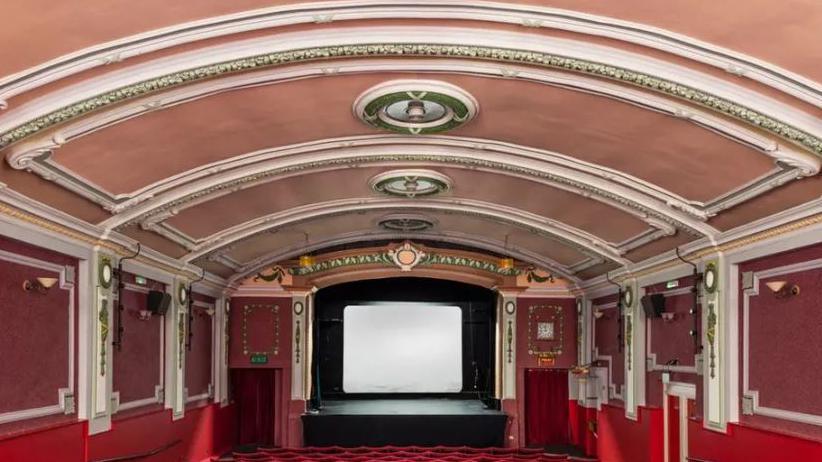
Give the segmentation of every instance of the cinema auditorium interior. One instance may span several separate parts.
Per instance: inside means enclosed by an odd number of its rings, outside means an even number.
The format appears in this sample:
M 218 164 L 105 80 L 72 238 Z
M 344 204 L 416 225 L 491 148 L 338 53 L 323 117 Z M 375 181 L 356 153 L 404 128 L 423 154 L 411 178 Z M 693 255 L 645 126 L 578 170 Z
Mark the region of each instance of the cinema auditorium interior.
M 0 462 L 821 462 L 822 446 L 822 3 L 818 0 L 617 0 L 599 1 L 545 0 L 186 0 L 5 0 L 0 12 Z

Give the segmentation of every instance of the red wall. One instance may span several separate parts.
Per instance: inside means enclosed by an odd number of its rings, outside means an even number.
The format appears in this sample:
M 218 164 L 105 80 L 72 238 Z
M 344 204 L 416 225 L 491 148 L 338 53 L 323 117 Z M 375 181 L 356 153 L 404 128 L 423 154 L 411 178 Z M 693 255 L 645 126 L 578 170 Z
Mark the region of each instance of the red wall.
M 74 348 L 69 347 L 69 328 L 76 330 L 76 326 L 69 326 L 68 307 L 71 301 L 69 289 L 61 289 L 58 284 L 44 294 L 33 292 L 25 292 L 22 288 L 24 280 L 33 280 L 38 277 L 59 277 L 58 273 L 36 267 L 0 260 L 0 337 L 0 413 L 56 405 L 58 401 L 58 389 L 69 387 L 69 380 L 75 382 L 75 377 L 69 379 L 68 362 L 69 354 L 74 354 Z M 37 248 L 21 242 L 0 238 L 0 249 L 15 254 L 34 258 L 58 265 L 69 265 L 74 267 L 76 276 L 77 260 L 63 255 Z M 77 300 L 75 291 L 74 306 L 74 317 L 77 317 Z M 0 427 L 0 436 L 5 432 Z
M 187 387 L 189 396 L 201 395 L 207 392 L 212 380 L 212 350 L 213 336 L 212 317 L 207 315 L 201 307 L 194 307 L 190 339 L 191 349 L 186 352 L 185 387 Z M 191 299 L 213 305 L 216 301 L 212 298 L 201 294 L 194 293 Z
M 291 332 L 291 298 L 237 297 L 230 300 L 230 350 L 229 363 L 230 367 L 256 367 L 291 368 L 292 337 Z M 243 339 L 244 335 L 250 351 L 269 351 L 275 339 L 278 346 L 278 354 L 268 354 L 268 363 L 261 365 L 252 365 L 250 361 L 250 354 L 245 354 L 243 350 Z M 276 316 L 271 314 L 269 309 L 256 308 L 249 311 L 247 322 L 247 332 L 243 333 L 244 307 L 248 305 L 278 306 L 278 312 Z M 273 326 L 275 318 L 278 322 L 279 328 L 275 330 Z
M 822 395 L 818 391 L 822 382 L 822 370 L 819 366 L 819 358 L 822 353 L 822 344 L 819 340 L 819 334 L 822 330 L 822 319 L 819 315 L 819 295 L 822 291 L 822 267 L 760 280 L 759 295 L 749 297 L 749 330 L 750 388 L 759 392 L 759 405 L 822 416 Z M 822 243 L 746 262 L 739 266 L 740 279 L 745 271 L 756 272 L 822 258 Z M 740 415 L 741 423 L 750 427 L 782 433 L 788 433 L 822 441 L 822 427 L 756 415 Z M 802 292 L 797 296 L 781 299 L 776 298 L 764 284 L 771 280 L 784 280 L 800 286 Z M 744 321 L 743 303 L 745 295 L 740 281 L 739 307 L 740 329 L 740 373 L 742 373 L 742 357 L 744 345 L 743 325 Z M 740 376 L 740 398 L 743 392 L 742 387 L 743 380 Z
M 618 317 L 619 317 L 617 308 L 610 308 L 602 310 L 604 316 L 599 319 L 595 319 L 594 345 L 598 356 L 611 356 L 611 382 L 615 387 L 615 392 L 619 393 L 620 389 L 624 384 L 624 352 L 620 351 L 617 342 L 620 325 Z M 607 304 L 616 301 L 616 294 L 607 296 L 592 300 L 594 306 Z M 607 364 L 603 361 L 601 365 L 604 366 Z M 609 400 L 615 400 L 611 396 Z
M 35 431 L 14 436 L 8 435 L 0 439 L 0 462 L 86 462 L 86 437 L 87 431 L 85 422 L 70 422 L 41 428 Z M 55 456 L 59 454 L 59 459 Z
M 177 421 L 172 421 L 171 410 L 162 410 L 118 420 L 113 422 L 111 431 L 91 436 L 88 441 L 88 453 L 90 461 L 107 458 L 146 452 L 177 440 L 183 441 L 149 460 L 153 462 L 200 462 L 215 454 L 219 454 L 230 449 L 235 439 L 234 431 L 235 413 L 233 405 L 221 409 L 218 404 L 211 404 L 203 407 L 187 409 L 185 417 Z
M 664 454 L 663 415 L 662 409 L 639 407 L 637 412 L 638 420 L 634 421 L 626 418 L 622 407 L 603 405 L 598 416 L 598 429 L 597 452 L 599 459 L 603 462 L 662 462 Z
M 689 420 L 689 456 L 716 462 L 811 462 L 822 461 L 822 443 L 767 431 L 741 425 L 729 424 L 729 434 L 725 434 L 703 429 L 701 421 Z
M 122 292 L 124 310 L 122 314 L 122 321 L 124 329 L 122 347 L 114 347 L 114 363 L 113 390 L 119 392 L 121 404 L 153 397 L 155 393 L 155 387 L 160 384 L 161 368 L 161 353 L 163 316 L 154 316 L 146 321 L 140 321 L 137 315 L 138 311 L 147 309 L 147 296 L 145 292 L 124 288 Z M 148 281 L 145 290 L 165 290 L 163 284 L 155 281 Z M 123 278 L 125 283 L 134 284 L 134 275 L 126 273 Z

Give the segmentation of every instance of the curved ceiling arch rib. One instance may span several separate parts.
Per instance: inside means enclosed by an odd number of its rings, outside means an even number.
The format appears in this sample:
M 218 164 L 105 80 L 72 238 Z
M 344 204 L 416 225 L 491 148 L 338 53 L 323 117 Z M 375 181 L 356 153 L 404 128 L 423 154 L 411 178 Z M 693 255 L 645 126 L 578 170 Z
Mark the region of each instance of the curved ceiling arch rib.
M 108 194 L 98 188 L 71 188 L 83 181 L 60 169 L 60 165 L 47 161 L 48 154 L 73 140 L 150 111 L 233 89 L 297 78 L 315 77 L 324 74 L 322 66 L 311 65 L 298 69 L 291 68 L 282 75 L 275 69 L 249 76 L 237 76 L 170 91 L 162 95 L 162 99 L 148 103 L 139 100 L 97 113 L 86 118 L 61 126 L 58 132 L 52 136 L 42 135 L 30 141 L 9 148 L 7 159 L 14 168 L 30 170 L 45 178 L 62 184 L 114 213 L 120 213 L 131 204 L 144 201 L 141 196 L 156 196 L 163 186 L 161 181 L 128 194 Z M 741 125 L 715 116 L 710 113 L 675 101 L 582 76 L 560 74 L 556 72 L 534 69 L 517 77 L 529 80 L 629 102 L 638 106 L 674 116 L 713 131 L 771 157 L 778 165 L 796 170 L 779 172 L 779 184 L 804 176 L 812 176 L 819 172 L 821 158 L 794 149 L 789 145 L 778 145 L 771 139 Z M 474 74 L 504 78 L 498 75 L 499 69 L 486 63 L 432 63 L 428 60 L 414 63 L 397 63 L 370 65 L 366 62 L 351 62 L 338 65 L 335 75 L 363 72 L 390 71 L 429 71 Z M 688 212 L 686 201 L 673 197 L 666 201 Z M 196 173 L 224 168 L 217 163 L 209 166 L 197 167 Z M 192 170 L 173 176 L 169 181 L 185 177 L 192 178 Z M 737 196 L 737 202 L 749 196 Z M 725 203 L 719 210 L 734 204 Z M 245 158 L 247 154 L 239 154 L 236 158 Z
M 615 171 L 579 161 L 571 157 L 487 140 L 463 139 L 456 137 L 412 138 L 385 136 L 381 137 L 351 137 L 253 153 L 176 178 L 169 189 L 150 189 L 135 198 L 116 215 L 100 224 L 108 229 L 116 229 L 134 223 L 158 223 L 188 208 L 242 189 L 294 175 L 307 175 L 313 172 L 356 168 L 366 165 L 390 165 L 398 163 L 413 163 L 492 172 L 501 175 L 519 177 L 576 193 L 587 198 L 592 198 L 629 213 L 653 225 L 667 224 L 697 235 L 715 235 L 717 230 L 703 222 L 713 211 L 728 206 L 722 199 L 704 204 L 693 204 L 676 195 Z M 745 193 L 739 190 L 740 195 L 730 195 L 737 200 Z
M 641 242 L 674 233 L 672 228 L 653 229 L 623 243 L 611 243 L 586 232 L 556 221 L 529 212 L 495 204 L 460 198 L 434 199 L 417 199 L 413 201 L 399 199 L 352 198 L 310 205 L 256 218 L 194 242 L 189 253 L 180 258 L 185 262 L 190 262 L 239 241 L 269 230 L 311 219 L 367 211 L 438 211 L 479 217 L 527 229 L 583 251 L 624 265 L 631 263 L 621 255 Z M 151 230 L 163 232 L 149 224 Z
M 380 0 L 361 0 L 355 4 L 349 3 L 338 6 L 327 3 L 306 3 L 259 9 L 183 23 L 88 47 L 50 60 L 0 79 L 0 109 L 6 109 L 8 100 L 18 94 L 89 69 L 159 50 L 228 35 L 291 25 L 376 19 L 416 18 L 430 20 L 470 20 L 567 31 L 597 37 L 603 37 L 656 49 L 725 70 L 730 73 L 757 81 L 819 106 L 822 101 L 822 86 L 813 80 L 758 58 L 721 46 L 658 27 L 604 16 L 536 5 L 517 5 L 512 3 L 474 2 L 468 5 L 461 1 L 413 2 L 398 1 L 387 4 Z
M 120 102 L 224 75 L 301 62 L 352 57 L 420 56 L 461 59 L 481 59 L 502 64 L 501 73 L 510 64 L 563 70 L 613 80 L 649 91 L 684 100 L 746 123 L 793 143 L 817 155 L 822 155 L 822 122 L 817 118 L 793 109 L 789 106 L 740 86 L 684 67 L 616 49 L 569 40 L 546 37 L 536 40 L 529 35 L 465 29 L 405 28 L 352 29 L 325 31 L 320 38 L 314 34 L 283 34 L 278 40 L 256 39 L 173 56 L 112 73 L 76 86 L 69 92 L 60 92 L 70 97 L 41 98 L 36 103 L 9 110 L 0 125 L 0 149 L 21 141 L 39 132 Z M 436 44 L 429 41 L 432 36 L 438 37 Z

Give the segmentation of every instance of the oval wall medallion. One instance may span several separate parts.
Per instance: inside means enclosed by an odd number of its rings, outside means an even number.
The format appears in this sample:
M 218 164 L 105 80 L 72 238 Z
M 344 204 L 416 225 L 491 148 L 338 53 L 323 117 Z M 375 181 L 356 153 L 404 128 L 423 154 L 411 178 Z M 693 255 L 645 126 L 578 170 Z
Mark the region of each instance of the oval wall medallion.
M 403 232 L 417 232 L 429 230 L 435 226 L 436 220 L 423 215 L 413 214 L 392 214 L 379 219 L 378 226 L 387 230 Z
M 375 127 L 407 134 L 422 134 L 441 133 L 455 128 L 466 123 L 478 114 L 478 103 L 470 94 L 458 87 L 442 81 L 426 80 L 396 80 L 383 83 L 368 89 L 355 100 L 353 108 L 355 115 L 364 122 Z
M 376 175 L 369 181 L 369 185 L 374 191 L 395 196 L 402 196 L 410 198 L 421 196 L 428 196 L 445 192 L 451 189 L 451 180 L 446 176 L 430 170 L 394 170 Z

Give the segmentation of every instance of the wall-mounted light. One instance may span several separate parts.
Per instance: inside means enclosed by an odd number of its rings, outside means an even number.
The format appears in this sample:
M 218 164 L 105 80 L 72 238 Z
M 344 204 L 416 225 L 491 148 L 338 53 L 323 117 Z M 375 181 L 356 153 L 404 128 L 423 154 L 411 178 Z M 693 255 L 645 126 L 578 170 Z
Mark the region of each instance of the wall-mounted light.
M 314 265 L 315 261 L 314 257 L 310 255 L 304 255 L 299 257 L 299 261 L 300 267 L 306 268 Z
M 660 314 L 660 317 L 666 322 L 671 322 L 675 320 L 677 316 L 676 313 L 672 312 L 664 312 Z
M 44 294 L 57 283 L 58 279 L 51 277 L 39 277 L 33 280 L 25 280 L 22 286 L 24 291 L 28 292 L 35 291 L 39 293 Z
M 143 321 L 149 321 L 152 317 L 152 312 L 149 310 L 135 310 L 131 312 L 133 312 L 138 320 Z
M 766 283 L 766 285 L 777 298 L 786 298 L 792 296 L 798 295 L 800 292 L 800 287 L 794 284 L 790 284 L 786 281 L 782 280 L 783 281 L 771 281 Z
M 499 267 L 504 270 L 509 270 L 513 268 L 514 266 L 514 262 L 513 258 L 501 258 L 499 261 Z
M 593 315 L 596 320 L 604 318 L 606 314 L 604 311 L 597 309 L 593 311 Z

